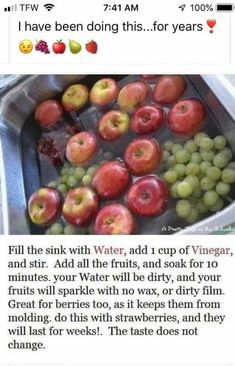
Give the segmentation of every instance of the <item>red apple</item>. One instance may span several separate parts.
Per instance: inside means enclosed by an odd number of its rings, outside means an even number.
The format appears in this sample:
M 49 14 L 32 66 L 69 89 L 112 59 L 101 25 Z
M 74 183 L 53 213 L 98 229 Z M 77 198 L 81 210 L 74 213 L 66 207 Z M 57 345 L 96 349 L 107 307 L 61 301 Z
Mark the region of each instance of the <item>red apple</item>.
M 96 82 L 93 86 L 90 92 L 90 102 L 96 105 L 97 106 L 102 107 L 107 105 L 115 101 L 116 101 L 118 90 L 117 82 L 114 80 L 110 78 L 105 78 Z
M 142 138 L 134 139 L 127 147 L 124 153 L 124 160 L 130 171 L 133 175 L 138 176 L 149 173 L 153 171 L 159 167 L 161 160 L 161 149 L 159 143 L 154 139 L 150 137 L 144 137 Z
M 96 213 L 98 209 L 98 198 L 96 194 L 90 188 L 86 187 L 80 187 L 69 191 L 65 199 L 63 207 L 63 216 L 66 221 L 70 224 L 76 226 L 83 226 L 88 224 L 92 219 Z
M 127 195 L 127 200 L 128 208 L 135 214 L 143 216 L 152 217 L 158 216 L 162 214 L 166 210 L 169 198 L 168 188 L 165 182 L 161 179 L 155 176 L 150 176 L 146 177 L 143 177 L 137 180 L 131 187 Z
M 87 87 L 85 85 L 81 84 L 75 84 L 70 86 L 65 90 L 65 91 L 62 97 L 62 103 L 65 110 L 70 112 L 73 111 L 81 109 L 88 101 L 89 96 L 89 92 Z
M 114 161 L 110 161 L 102 164 L 96 171 L 93 177 L 92 184 L 93 187 L 97 192 L 100 197 L 104 199 L 112 199 L 117 197 L 121 195 L 127 188 L 130 181 L 130 176 L 128 171 L 124 164 L 120 161 L 116 160 Z
M 58 41 L 53 43 L 52 48 L 54 53 L 57 54 L 63 54 L 65 52 L 66 48 L 66 46 L 64 42 L 61 41 L 63 40 L 58 40 Z
M 51 127 L 59 121 L 62 115 L 62 108 L 60 104 L 55 100 L 47 100 L 43 102 L 37 107 L 37 108 L 35 112 L 35 118 L 36 120 L 42 128 L 46 129 Z
M 149 90 L 147 85 L 145 82 L 141 81 L 137 81 L 135 82 L 129 83 L 124 86 L 119 92 L 117 101 L 121 109 L 126 112 L 131 113 L 147 99 Z
M 115 140 L 119 138 L 128 132 L 129 126 L 129 115 L 125 112 L 123 112 L 119 110 L 111 110 L 102 116 L 98 123 L 98 131 L 100 135 L 103 139 L 107 141 L 111 141 Z
M 133 217 L 130 211 L 126 207 L 121 204 L 110 204 L 104 207 L 99 211 L 95 220 L 94 230 L 95 234 L 101 234 L 105 235 L 110 234 L 132 234 L 135 230 L 135 222 Z
M 41 226 L 46 226 L 52 224 L 60 216 L 62 207 L 62 196 L 60 192 L 56 189 L 52 188 L 41 188 L 33 193 L 30 198 L 28 202 L 28 213 L 31 220 L 34 224 Z
M 168 114 L 168 126 L 171 130 L 173 132 L 177 134 L 189 137 L 193 136 L 198 130 L 202 128 L 203 121 L 206 115 L 206 111 L 204 106 L 200 100 L 194 99 L 189 99 L 187 100 L 182 100 L 176 103 L 170 110 Z
M 83 132 L 78 133 L 70 138 L 67 143 L 66 148 L 66 157 L 67 159 L 72 165 L 77 166 L 81 166 L 85 165 L 92 159 L 96 152 L 97 148 L 97 140 L 94 134 L 90 132 L 87 132 L 83 131 Z
M 185 79 L 181 76 L 175 75 L 170 75 L 168 76 L 163 76 L 159 78 L 154 88 L 153 93 L 153 99 L 157 102 L 163 104 L 170 104 L 176 102 L 184 93 L 187 86 Z
M 165 114 L 163 109 L 161 107 L 154 105 L 145 105 L 140 107 L 136 110 L 132 116 L 131 121 L 131 127 L 132 131 L 138 134 L 150 134 L 157 131 L 158 130 L 163 126 Z

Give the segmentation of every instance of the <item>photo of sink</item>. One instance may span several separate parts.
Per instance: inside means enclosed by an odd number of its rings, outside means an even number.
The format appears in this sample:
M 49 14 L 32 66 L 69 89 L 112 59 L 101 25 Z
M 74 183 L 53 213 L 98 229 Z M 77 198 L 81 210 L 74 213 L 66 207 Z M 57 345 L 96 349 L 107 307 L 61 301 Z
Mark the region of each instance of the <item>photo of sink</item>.
M 235 219 L 235 191 L 233 180 L 229 181 L 231 188 L 229 194 L 218 194 L 215 202 L 210 205 L 214 197 L 210 192 L 225 188 L 227 177 L 223 178 L 225 185 L 218 186 L 225 168 L 234 171 L 235 137 L 235 91 L 224 75 L 184 75 L 183 78 L 187 85 L 180 98 L 171 102 L 157 102 L 153 92 L 161 76 L 121 75 L 22 75 L 14 79 L 0 90 L 0 165 L 3 233 L 7 235 L 12 234 L 105 234 L 109 232 L 101 232 L 97 217 L 104 208 L 111 206 L 117 210 L 118 206 L 122 206 L 119 216 L 125 217 L 130 228 L 126 231 L 113 233 L 150 235 L 167 234 L 214 234 L 233 230 Z M 59 214 L 46 224 L 38 225 L 30 219 L 27 207 L 31 196 L 42 187 L 49 187 L 60 192 L 62 201 L 66 200 L 71 191 L 80 188 L 95 192 L 99 196 L 96 209 L 88 220 L 76 225 L 76 221 L 67 216 L 63 205 L 63 215 Z M 64 92 L 70 85 L 81 84 L 90 92 L 96 82 L 108 78 L 114 80 L 117 84 L 119 96 L 104 106 L 92 102 L 91 92 L 90 101 L 79 109 L 67 110 L 63 104 L 63 111 L 58 124 L 49 128 L 42 128 L 35 117 L 35 111 L 40 104 L 47 100 L 53 100 L 60 104 Z M 170 124 L 170 112 L 179 100 L 183 103 L 187 100 L 199 101 L 205 107 L 205 119 L 200 128 L 194 131 L 189 131 L 185 134 L 176 134 Z M 154 178 L 162 195 L 166 185 L 165 201 L 155 213 L 147 211 L 143 213 L 144 200 L 138 209 L 129 201 L 131 188 L 140 180 L 146 178 Z M 128 146 L 138 139 L 144 139 L 150 142 L 154 140 L 161 151 L 161 160 L 148 170 L 146 161 L 142 173 L 136 172 L 127 157 Z M 101 191 L 100 185 L 96 183 L 99 170 L 104 170 L 104 165 L 112 162 L 123 167 L 130 179 L 119 195 L 105 197 Z M 68 153 L 68 141 L 77 134 L 88 132 L 96 139 L 96 150 L 89 161 L 84 164 L 73 160 Z M 133 117 L 137 109 L 145 105 L 157 107 L 162 114 L 162 123 L 158 128 L 148 133 L 137 133 L 133 126 Z M 123 112 L 132 126 L 119 136 L 114 138 L 104 137 L 98 128 L 104 115 L 113 110 Z M 144 83 L 148 90 L 143 99 L 131 109 L 121 102 L 120 92 L 125 86 L 134 83 Z M 226 140 L 228 145 L 220 148 L 232 151 L 225 164 L 214 161 L 214 156 L 219 154 L 222 135 Z M 195 145 L 195 135 L 205 132 L 204 138 L 214 141 L 211 149 L 206 140 Z M 207 171 L 210 167 L 217 168 L 209 171 L 214 174 L 219 171 L 211 186 L 208 182 Z M 200 203 L 209 199 L 209 208 L 204 213 Z M 113 176 L 112 189 L 118 189 L 118 179 Z M 192 187 L 192 176 L 197 176 L 199 186 Z M 195 172 L 203 161 L 207 161 L 203 171 Z M 186 169 L 187 173 L 182 173 L 182 177 L 177 169 Z M 184 150 L 184 154 L 177 153 L 178 148 Z M 107 166 L 107 170 L 114 168 L 112 164 Z M 216 145 L 215 136 L 220 136 Z M 133 219 L 133 223 L 129 218 L 129 214 Z M 191 215 L 191 221 L 186 217 Z M 179 201 L 183 201 L 180 208 Z M 190 207 L 187 214 L 188 203 Z M 181 216 L 182 208 L 185 210 Z M 187 188 L 192 190 L 187 193 Z

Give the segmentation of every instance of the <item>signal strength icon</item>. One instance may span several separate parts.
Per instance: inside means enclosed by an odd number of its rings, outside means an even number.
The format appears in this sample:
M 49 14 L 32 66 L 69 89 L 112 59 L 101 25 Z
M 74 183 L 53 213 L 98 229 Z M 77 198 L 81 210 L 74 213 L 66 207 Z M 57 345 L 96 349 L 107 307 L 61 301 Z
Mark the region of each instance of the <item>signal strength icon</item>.
M 5 12 L 16 11 L 17 11 L 17 4 L 14 4 L 14 5 L 6 7 L 4 9 Z
M 45 4 L 44 6 L 47 11 L 51 11 L 54 7 L 54 5 L 50 3 Z

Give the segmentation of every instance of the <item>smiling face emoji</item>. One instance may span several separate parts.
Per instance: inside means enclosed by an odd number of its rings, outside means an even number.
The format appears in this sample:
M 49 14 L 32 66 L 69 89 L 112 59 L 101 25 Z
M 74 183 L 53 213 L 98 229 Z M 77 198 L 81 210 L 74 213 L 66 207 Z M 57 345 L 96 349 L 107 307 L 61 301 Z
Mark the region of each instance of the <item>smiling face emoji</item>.
M 33 44 L 30 40 L 24 39 L 26 40 L 21 41 L 19 45 L 19 48 L 21 52 L 25 54 L 30 54 L 28 53 L 32 52 L 33 48 Z

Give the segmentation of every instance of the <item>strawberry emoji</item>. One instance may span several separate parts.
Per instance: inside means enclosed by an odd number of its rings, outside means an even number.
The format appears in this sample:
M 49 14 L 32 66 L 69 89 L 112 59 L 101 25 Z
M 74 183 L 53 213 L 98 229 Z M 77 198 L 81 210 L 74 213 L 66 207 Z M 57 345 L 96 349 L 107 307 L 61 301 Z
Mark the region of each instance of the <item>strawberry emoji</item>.
M 85 47 L 88 52 L 94 54 L 96 54 L 98 49 L 98 46 L 96 42 L 92 40 L 93 41 L 88 42 Z

